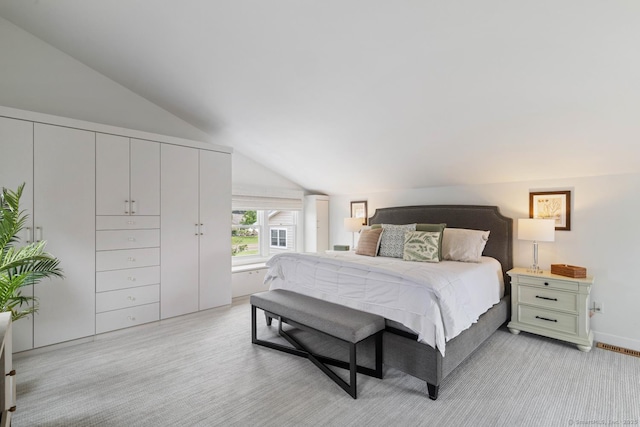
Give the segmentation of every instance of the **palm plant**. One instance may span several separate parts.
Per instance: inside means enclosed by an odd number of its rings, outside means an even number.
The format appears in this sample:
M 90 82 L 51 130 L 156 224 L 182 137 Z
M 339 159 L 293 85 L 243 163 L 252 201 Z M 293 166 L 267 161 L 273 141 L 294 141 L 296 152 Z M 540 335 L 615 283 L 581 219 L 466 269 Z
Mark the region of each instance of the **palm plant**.
M 62 270 L 59 266 L 60 261 L 50 254 L 45 252 L 46 241 L 33 242 L 21 247 L 16 247 L 20 240 L 18 235 L 25 225 L 27 220 L 27 215 L 19 209 L 19 204 L 25 184 L 21 184 L 16 192 L 3 188 L 0 197 L 0 312 L 10 311 L 14 321 L 38 311 L 38 302 L 35 297 L 22 295 L 22 288 L 36 283 L 45 278 L 49 278 L 54 276 L 63 277 Z

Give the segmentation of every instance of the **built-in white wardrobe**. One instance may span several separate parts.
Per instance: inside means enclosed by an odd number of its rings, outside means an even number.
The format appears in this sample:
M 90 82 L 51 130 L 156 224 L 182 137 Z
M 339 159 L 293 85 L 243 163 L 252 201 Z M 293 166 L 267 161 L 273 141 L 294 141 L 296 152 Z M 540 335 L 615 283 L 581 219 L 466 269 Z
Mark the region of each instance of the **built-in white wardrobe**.
M 100 333 L 231 303 L 230 213 L 231 209 L 231 149 L 219 146 L 165 136 L 0 107 L 0 186 L 15 190 L 22 182 L 27 183 L 20 205 L 30 216 L 21 241 L 47 240 L 47 250 L 60 259 L 65 278 L 45 280 L 22 291 L 38 297 L 39 310 L 36 315 L 16 321 L 13 326 L 13 352 L 89 337 Z
M 304 197 L 304 219 L 305 241 L 305 252 L 323 252 L 329 249 L 329 196 L 321 195 L 310 195 Z

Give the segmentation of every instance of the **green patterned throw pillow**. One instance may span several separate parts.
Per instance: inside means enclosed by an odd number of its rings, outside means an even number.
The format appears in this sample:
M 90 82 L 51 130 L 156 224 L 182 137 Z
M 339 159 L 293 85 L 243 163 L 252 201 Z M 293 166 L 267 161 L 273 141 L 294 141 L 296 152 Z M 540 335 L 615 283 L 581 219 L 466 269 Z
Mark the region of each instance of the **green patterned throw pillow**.
M 409 261 L 428 262 L 439 262 L 440 260 L 439 254 L 440 232 L 413 231 L 405 232 L 404 245 L 403 260 Z

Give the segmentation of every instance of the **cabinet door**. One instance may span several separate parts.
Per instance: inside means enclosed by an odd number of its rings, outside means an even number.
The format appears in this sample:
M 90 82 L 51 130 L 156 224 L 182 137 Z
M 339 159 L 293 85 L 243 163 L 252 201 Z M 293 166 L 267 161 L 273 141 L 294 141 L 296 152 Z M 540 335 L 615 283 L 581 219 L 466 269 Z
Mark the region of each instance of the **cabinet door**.
M 160 144 L 156 142 L 143 140 L 131 139 L 130 152 L 130 195 L 133 215 L 160 215 Z
M 200 150 L 200 222 L 202 226 L 199 245 L 200 275 L 200 302 L 199 306 L 201 310 L 231 303 L 231 159 L 229 154 Z
M 162 319 L 198 311 L 199 288 L 198 279 L 199 269 L 198 248 L 199 234 L 198 201 L 199 197 L 198 186 L 198 149 L 163 144 L 161 148 L 161 312 Z
M 47 251 L 59 258 L 65 277 L 44 280 L 34 286 L 34 292 L 39 301 L 39 311 L 34 320 L 34 346 L 38 347 L 93 335 L 95 331 L 95 134 L 91 132 L 36 123 L 34 130 L 34 223 L 37 228 L 37 236 L 47 241 Z
M 329 249 L 329 200 L 316 200 L 317 222 L 317 227 L 316 231 L 317 245 L 316 250 L 319 254 Z
M 128 202 L 129 198 L 129 138 L 119 136 L 97 133 L 96 138 L 96 209 L 97 215 L 123 215 L 128 214 L 129 210 Z
M 4 187 L 15 191 L 21 183 L 26 183 L 20 202 L 20 206 L 29 216 L 21 237 L 21 245 L 33 236 L 33 123 L 25 121 L 5 118 L 0 117 L 0 151 L 3 161 L 0 170 L 0 188 Z M 33 348 L 33 315 L 13 322 L 13 352 L 19 352 Z M 33 296 L 33 287 L 29 286 L 22 289 L 22 294 L 26 296 Z

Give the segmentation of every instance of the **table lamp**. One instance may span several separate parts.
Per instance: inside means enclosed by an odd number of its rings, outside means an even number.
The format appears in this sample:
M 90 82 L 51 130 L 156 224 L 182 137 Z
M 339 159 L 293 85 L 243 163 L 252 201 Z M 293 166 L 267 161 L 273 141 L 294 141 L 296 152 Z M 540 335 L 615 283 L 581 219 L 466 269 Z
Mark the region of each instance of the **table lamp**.
M 527 271 L 540 274 L 543 271 L 539 268 L 538 261 L 538 242 L 552 242 L 555 238 L 555 219 L 524 218 L 518 219 L 518 239 L 533 241 L 533 250 L 534 262 Z
M 344 226 L 347 231 L 352 233 L 352 245 L 351 250 L 355 249 L 355 233 L 360 231 L 363 226 L 363 219 L 354 217 L 344 218 Z

